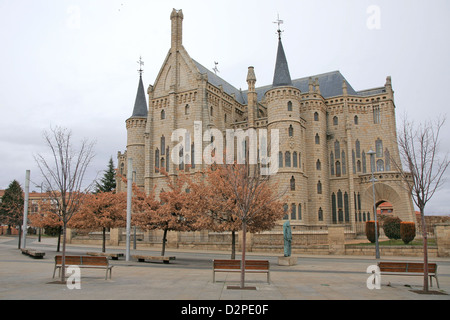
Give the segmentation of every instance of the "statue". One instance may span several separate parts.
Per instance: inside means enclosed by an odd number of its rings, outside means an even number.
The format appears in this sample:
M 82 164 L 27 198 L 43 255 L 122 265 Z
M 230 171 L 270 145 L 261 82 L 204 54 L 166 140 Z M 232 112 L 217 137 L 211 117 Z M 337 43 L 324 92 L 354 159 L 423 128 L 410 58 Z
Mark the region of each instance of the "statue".
M 291 255 L 291 247 L 292 237 L 291 228 L 289 220 L 283 224 L 284 244 L 284 256 L 286 257 L 290 257 Z

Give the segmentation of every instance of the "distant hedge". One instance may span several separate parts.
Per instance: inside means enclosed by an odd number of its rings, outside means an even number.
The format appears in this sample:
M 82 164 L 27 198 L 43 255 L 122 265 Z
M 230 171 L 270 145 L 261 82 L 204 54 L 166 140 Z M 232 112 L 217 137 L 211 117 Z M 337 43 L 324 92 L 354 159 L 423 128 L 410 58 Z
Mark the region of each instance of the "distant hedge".
M 401 239 L 400 228 L 400 224 L 402 221 L 399 217 L 389 216 L 384 219 L 383 224 L 383 229 L 386 236 L 390 239 L 396 240 Z
M 401 222 L 400 225 L 400 232 L 401 238 L 405 244 L 407 244 L 413 240 L 414 240 L 416 233 L 415 223 L 413 222 Z
M 376 239 L 375 238 L 375 222 L 373 221 L 367 221 L 366 224 L 366 235 L 368 240 L 372 243 L 374 243 Z M 380 234 L 380 230 L 378 220 L 377 222 L 377 234 L 378 238 Z

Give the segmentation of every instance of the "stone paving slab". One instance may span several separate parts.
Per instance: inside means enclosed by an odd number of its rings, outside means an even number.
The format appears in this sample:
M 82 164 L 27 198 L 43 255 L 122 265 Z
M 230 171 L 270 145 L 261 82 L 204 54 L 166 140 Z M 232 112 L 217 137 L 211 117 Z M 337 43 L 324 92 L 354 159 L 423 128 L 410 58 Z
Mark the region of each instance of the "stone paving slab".
M 52 278 L 54 263 L 55 248 L 51 243 L 28 240 L 27 247 L 40 249 L 47 253 L 43 260 L 36 260 L 22 254 L 17 248 L 17 243 L 12 238 L 0 237 L 0 300 L 174 300 L 199 301 L 244 300 L 248 301 L 295 300 L 450 300 L 450 295 L 422 295 L 412 292 L 411 289 L 421 289 L 423 278 L 406 276 L 382 276 L 381 289 L 368 290 L 366 283 L 368 276 L 366 270 L 369 265 L 375 264 L 375 260 L 367 257 L 323 256 L 306 256 L 298 255 L 298 264 L 294 266 L 277 266 L 277 256 L 252 253 L 247 254 L 249 259 L 268 259 L 271 263 L 271 283 L 267 284 L 265 274 L 246 274 L 246 285 L 255 286 L 257 290 L 229 290 L 228 286 L 239 284 L 240 273 L 218 273 L 216 277 L 217 283 L 212 282 L 211 260 L 217 258 L 228 258 L 228 252 L 198 252 L 190 250 L 170 250 L 167 254 L 176 256 L 176 260 L 170 264 L 116 260 L 109 260 L 114 267 L 112 271 L 112 279 L 104 280 L 105 271 L 81 269 L 81 289 L 70 289 L 64 284 L 56 284 Z M 438 259 L 440 289 L 440 293 L 450 293 L 450 259 Z M 88 251 L 101 250 L 93 246 L 68 245 L 67 250 L 68 254 L 84 254 Z M 158 254 L 157 248 L 138 251 L 147 254 Z M 124 251 L 124 248 L 110 248 L 111 251 Z

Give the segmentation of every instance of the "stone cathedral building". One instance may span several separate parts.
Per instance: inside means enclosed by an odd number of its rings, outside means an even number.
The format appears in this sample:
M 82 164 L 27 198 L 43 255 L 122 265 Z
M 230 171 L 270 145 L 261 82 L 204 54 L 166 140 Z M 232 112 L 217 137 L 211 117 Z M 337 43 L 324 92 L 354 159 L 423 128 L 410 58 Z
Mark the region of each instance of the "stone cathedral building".
M 406 190 L 394 164 L 400 162 L 396 134 L 394 93 L 390 77 L 386 78 L 385 84 L 377 88 L 356 91 L 339 71 L 335 71 L 293 79 L 290 70 L 279 31 L 277 57 L 273 64 L 261 71 L 249 66 L 247 78 L 248 88 L 244 91 L 238 89 L 193 59 L 183 47 L 183 12 L 174 9 L 171 14 L 171 46 L 154 83 L 146 91 L 140 76 L 134 109 L 130 109 L 130 118 L 126 119 L 127 141 L 126 151 L 118 154 L 118 172 L 127 175 L 127 158 L 132 158 L 134 177 L 137 184 L 148 191 L 155 187 L 158 193 L 165 185 L 164 177 L 155 168 L 164 167 L 171 174 L 175 174 L 178 169 L 196 171 L 205 165 L 186 166 L 172 162 L 170 154 L 176 142 L 171 142 L 172 132 L 178 128 L 186 128 L 193 135 L 194 121 L 201 121 L 203 129 L 216 128 L 224 132 L 228 129 L 264 128 L 268 130 L 278 129 L 280 138 L 278 161 L 279 169 L 274 178 L 287 190 L 286 213 L 284 219 L 289 219 L 294 227 L 339 224 L 347 224 L 352 229 L 373 217 L 373 197 L 371 177 L 371 165 L 375 170 L 375 187 L 376 205 L 387 202 L 392 204 L 395 215 L 406 221 L 414 221 L 414 211 L 410 194 Z M 273 83 L 258 87 L 256 74 L 274 72 Z M 179 155 L 185 159 L 194 158 L 194 144 Z M 118 189 L 126 192 L 126 187 L 119 180 Z M 369 155 L 370 150 L 374 151 L 374 155 Z

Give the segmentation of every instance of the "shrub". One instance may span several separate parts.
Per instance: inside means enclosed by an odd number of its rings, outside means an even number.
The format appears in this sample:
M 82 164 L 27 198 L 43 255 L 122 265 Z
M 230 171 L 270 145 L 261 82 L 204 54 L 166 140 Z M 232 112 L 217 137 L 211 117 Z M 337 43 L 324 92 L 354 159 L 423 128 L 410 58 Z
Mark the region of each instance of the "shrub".
M 401 222 L 400 225 L 400 232 L 401 238 L 405 244 L 407 244 L 412 241 L 415 237 L 416 231 L 414 222 Z
M 372 243 L 376 242 L 375 241 L 375 222 L 373 221 L 367 221 L 366 224 L 366 235 L 368 240 Z M 380 231 L 379 227 L 379 223 L 377 221 L 377 234 L 379 238 Z
M 383 225 L 383 229 L 386 236 L 390 239 L 396 240 L 401 239 L 400 231 L 400 227 L 401 219 L 397 217 L 389 216 L 384 219 Z

